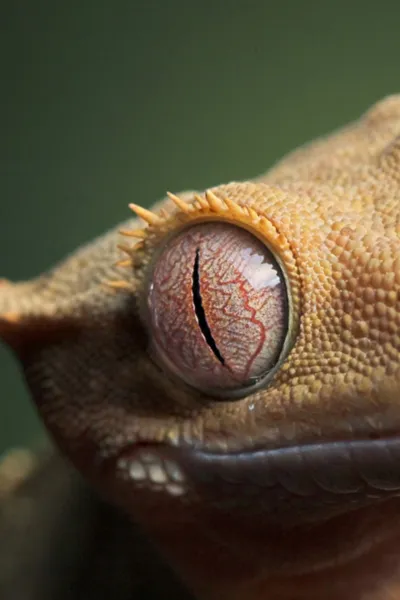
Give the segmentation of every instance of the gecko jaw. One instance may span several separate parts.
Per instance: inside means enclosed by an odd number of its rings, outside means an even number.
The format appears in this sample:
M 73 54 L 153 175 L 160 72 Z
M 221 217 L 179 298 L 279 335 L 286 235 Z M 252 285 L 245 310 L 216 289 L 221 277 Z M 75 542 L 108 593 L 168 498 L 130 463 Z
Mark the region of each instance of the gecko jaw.
M 388 438 L 379 440 L 363 440 L 344 442 L 328 442 L 281 448 L 229 453 L 218 453 L 186 448 L 176 448 L 164 443 L 138 444 L 132 446 L 113 461 L 117 478 L 133 485 L 138 490 L 150 492 L 163 492 L 170 496 L 181 497 L 189 496 L 194 501 L 206 498 L 208 506 L 215 505 L 220 510 L 259 513 L 269 524 L 282 525 L 322 522 L 336 515 L 344 514 L 379 503 L 384 500 L 400 496 L 400 476 L 386 460 L 400 452 L 400 438 Z M 369 463 L 360 463 L 360 456 L 367 456 Z

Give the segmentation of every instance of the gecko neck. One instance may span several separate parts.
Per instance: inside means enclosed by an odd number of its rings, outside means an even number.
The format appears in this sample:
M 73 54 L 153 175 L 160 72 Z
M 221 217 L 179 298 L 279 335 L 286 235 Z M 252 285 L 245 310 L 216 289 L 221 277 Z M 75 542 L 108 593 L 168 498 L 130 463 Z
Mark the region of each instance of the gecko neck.
M 167 524 L 153 518 L 150 528 L 151 535 L 158 541 L 160 547 L 183 580 L 199 599 L 204 600 L 267 600 L 353 600 L 388 600 L 400 596 L 400 501 L 395 498 L 370 508 L 360 510 L 333 519 L 327 523 L 300 529 L 270 531 L 268 536 L 259 523 L 250 530 L 238 529 L 234 519 L 221 519 L 211 522 L 207 516 L 198 514 L 190 523 L 180 514 L 182 529 L 173 519 Z

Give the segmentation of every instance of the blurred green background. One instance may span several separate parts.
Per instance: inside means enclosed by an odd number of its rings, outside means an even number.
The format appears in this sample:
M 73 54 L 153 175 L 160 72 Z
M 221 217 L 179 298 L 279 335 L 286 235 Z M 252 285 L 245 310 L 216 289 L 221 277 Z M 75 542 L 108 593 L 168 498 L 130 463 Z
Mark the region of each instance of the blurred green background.
M 133 201 L 147 205 L 169 191 L 196 188 L 257 175 L 292 147 L 355 118 L 378 98 L 400 90 L 400 3 L 363 1 L 198 1 L 164 0 L 142 2 L 100 1 L 22 1 L 3 3 L 0 13 L 1 110 L 0 115 L 0 275 L 14 279 L 26 278 L 42 271 L 77 246 L 128 216 L 127 203 Z M 32 443 L 42 432 L 13 357 L 0 347 L 0 453 L 9 446 Z

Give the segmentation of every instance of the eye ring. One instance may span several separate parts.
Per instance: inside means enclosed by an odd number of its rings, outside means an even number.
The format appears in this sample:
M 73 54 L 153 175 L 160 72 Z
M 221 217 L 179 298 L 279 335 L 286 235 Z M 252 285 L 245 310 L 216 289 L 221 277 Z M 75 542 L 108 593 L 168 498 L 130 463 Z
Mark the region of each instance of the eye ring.
M 269 383 L 278 369 L 291 344 L 291 296 L 288 278 L 280 259 L 268 246 L 263 238 L 240 224 L 221 219 L 213 218 L 190 222 L 165 238 L 153 257 L 146 292 L 146 320 L 150 329 L 152 342 L 150 352 L 158 364 L 166 371 L 204 394 L 223 399 L 240 398 Z M 224 264 L 224 243 L 230 237 L 231 253 L 222 280 L 223 292 L 216 287 L 210 295 L 207 289 L 212 281 L 207 268 L 215 275 L 212 264 L 214 250 L 219 248 L 219 264 Z M 248 324 L 239 314 L 244 311 L 253 316 Z M 229 270 L 230 277 L 235 270 L 236 283 L 225 280 Z M 183 253 L 189 260 L 178 260 Z M 240 239 L 235 248 L 234 236 Z M 270 327 L 265 326 L 269 316 Z

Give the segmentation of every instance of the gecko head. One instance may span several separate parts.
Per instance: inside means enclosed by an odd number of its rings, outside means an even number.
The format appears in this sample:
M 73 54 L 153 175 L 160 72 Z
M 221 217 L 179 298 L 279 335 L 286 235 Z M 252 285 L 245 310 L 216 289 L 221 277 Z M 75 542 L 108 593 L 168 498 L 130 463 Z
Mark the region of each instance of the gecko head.
M 349 527 L 348 516 L 353 510 L 398 494 L 400 479 L 397 469 L 387 469 L 387 454 L 399 452 L 395 436 L 389 441 L 397 426 L 396 354 L 390 362 L 379 361 L 381 349 L 362 333 L 377 323 L 377 336 L 385 336 L 395 284 L 393 275 L 387 281 L 367 264 L 363 290 L 342 275 L 351 266 L 352 230 L 342 215 L 323 233 L 323 220 L 307 219 L 306 204 L 292 212 L 298 198 L 264 184 L 231 184 L 202 195 L 192 195 L 186 200 L 170 194 L 169 208 L 157 214 L 133 205 L 133 209 L 148 223 L 144 229 L 123 229 L 124 236 L 140 240 L 131 246 L 119 245 L 127 257 L 111 271 L 117 280 L 99 276 L 87 249 L 74 265 L 62 266 L 51 275 L 35 282 L 33 286 L 3 284 L 3 304 L 9 305 L 2 318 L 2 335 L 21 358 L 26 377 L 41 414 L 61 448 L 96 487 L 160 535 L 190 529 L 190 543 L 202 548 L 204 532 L 218 533 L 218 544 L 233 546 L 239 538 L 248 548 L 249 570 L 257 569 L 258 557 L 265 544 L 264 528 L 279 570 L 288 559 L 288 547 L 281 547 L 281 529 L 297 529 L 296 540 L 289 552 L 299 555 L 310 528 L 324 522 L 337 533 Z M 360 298 L 366 298 L 365 319 L 354 318 Z M 15 311 L 15 304 L 29 306 L 29 294 L 33 301 L 24 316 Z M 360 244 L 374 248 L 374 240 L 367 231 Z M 74 270 L 76 291 L 72 295 L 66 284 Z M 386 312 L 373 306 L 379 297 L 387 302 Z M 223 551 L 221 563 L 232 561 L 231 552 Z M 331 559 L 320 552 L 318 559 L 322 565 Z M 315 551 L 306 556 L 315 569 Z M 365 259 L 357 246 L 354 260 Z M 303 559 L 298 569 L 307 569 Z
M 268 552 L 270 569 L 302 572 L 338 563 L 337 548 L 345 561 L 370 547 L 371 532 L 383 532 L 381 504 L 385 500 L 388 514 L 397 514 L 400 483 L 398 464 L 400 413 L 398 402 L 400 382 L 399 351 L 400 250 L 397 230 L 389 218 L 395 207 L 375 200 L 389 194 L 378 186 L 384 164 L 390 165 L 397 145 L 384 150 L 373 190 L 377 197 L 366 201 L 364 191 L 353 184 L 326 188 L 318 181 L 274 184 L 259 183 L 227 184 L 201 195 L 173 196 L 156 214 L 132 205 L 133 210 L 148 223 L 144 229 L 127 228 L 123 234 L 140 240 L 132 246 L 121 246 L 128 258 L 112 268 L 116 255 L 115 233 L 85 249 L 46 276 L 30 284 L 4 285 L 0 288 L 0 332 L 21 359 L 27 381 L 43 419 L 61 448 L 101 491 L 147 525 L 164 546 L 173 547 L 180 563 L 200 551 L 199 564 L 215 566 L 216 554 L 206 550 L 217 547 L 220 576 L 231 576 L 232 564 L 241 564 L 241 575 L 255 576 Z M 321 539 L 329 534 L 337 542 L 321 549 Z

